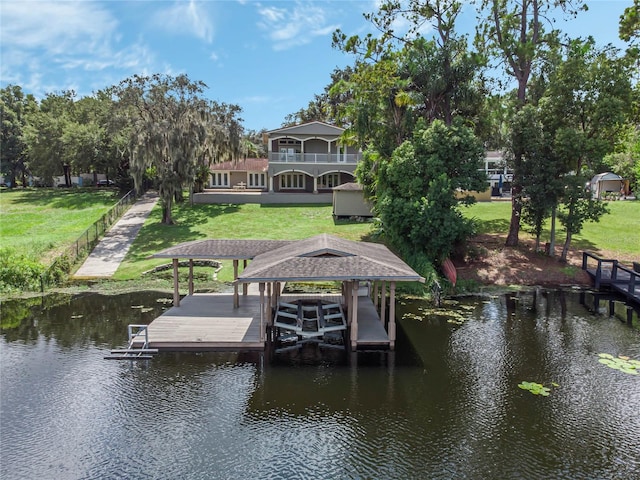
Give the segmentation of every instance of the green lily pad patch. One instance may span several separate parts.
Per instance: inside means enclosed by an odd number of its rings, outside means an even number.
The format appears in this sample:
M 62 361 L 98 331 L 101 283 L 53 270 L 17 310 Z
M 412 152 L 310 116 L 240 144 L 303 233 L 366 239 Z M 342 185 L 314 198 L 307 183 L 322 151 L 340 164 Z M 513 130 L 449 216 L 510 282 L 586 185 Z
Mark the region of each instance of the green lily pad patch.
M 612 354 L 605 353 L 598 354 L 600 363 L 609 367 L 627 374 L 636 375 L 640 375 L 640 361 L 623 356 L 614 357 Z
M 535 395 L 549 396 L 551 390 L 549 387 L 545 387 L 543 384 L 532 382 L 523 381 L 517 386 L 523 390 L 527 390 Z

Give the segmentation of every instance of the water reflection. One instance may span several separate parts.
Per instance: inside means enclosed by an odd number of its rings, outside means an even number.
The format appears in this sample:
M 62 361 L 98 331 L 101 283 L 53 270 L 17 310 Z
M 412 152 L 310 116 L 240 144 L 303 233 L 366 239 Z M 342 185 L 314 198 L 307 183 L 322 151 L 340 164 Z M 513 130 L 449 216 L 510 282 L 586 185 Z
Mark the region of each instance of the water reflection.
M 603 352 L 640 358 L 640 331 L 610 318 L 588 314 L 572 292 L 540 291 L 484 298 L 469 298 L 450 306 L 451 312 L 431 312 L 418 301 L 398 306 L 400 328 L 396 354 L 323 352 L 313 345 L 272 358 L 269 353 L 170 353 L 139 363 L 104 361 L 103 354 L 126 343 L 127 323 L 147 323 L 163 310 L 165 294 L 149 293 L 104 297 L 95 295 L 61 296 L 3 305 L 0 355 L 1 437 L 0 477 L 5 478 L 415 478 L 632 478 L 640 468 L 639 420 L 640 380 L 600 365 L 596 354 Z M 523 380 L 559 385 L 548 398 L 537 397 L 516 387 Z

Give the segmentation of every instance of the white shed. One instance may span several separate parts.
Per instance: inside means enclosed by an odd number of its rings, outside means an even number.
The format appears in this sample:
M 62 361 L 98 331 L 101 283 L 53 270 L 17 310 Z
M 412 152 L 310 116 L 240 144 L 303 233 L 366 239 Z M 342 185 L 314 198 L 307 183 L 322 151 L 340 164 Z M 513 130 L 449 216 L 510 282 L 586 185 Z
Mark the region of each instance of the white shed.
M 619 193 L 623 187 L 624 183 L 624 179 L 615 173 L 609 172 L 605 172 L 594 176 L 591 180 L 590 187 L 593 198 L 597 199 L 601 199 L 608 193 Z

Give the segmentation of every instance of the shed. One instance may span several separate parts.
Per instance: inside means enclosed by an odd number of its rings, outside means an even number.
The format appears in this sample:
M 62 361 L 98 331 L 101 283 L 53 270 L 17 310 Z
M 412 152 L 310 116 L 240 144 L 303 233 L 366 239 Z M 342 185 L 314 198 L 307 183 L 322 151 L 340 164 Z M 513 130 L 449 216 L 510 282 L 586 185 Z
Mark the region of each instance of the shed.
M 591 180 L 590 185 L 591 192 L 594 199 L 601 199 L 608 193 L 620 193 L 620 192 L 624 185 L 624 179 L 620 176 L 611 172 L 605 172 L 594 176 Z
M 348 182 L 333 188 L 333 214 L 334 218 L 343 217 L 373 217 L 371 205 L 365 198 L 362 186 L 358 183 Z

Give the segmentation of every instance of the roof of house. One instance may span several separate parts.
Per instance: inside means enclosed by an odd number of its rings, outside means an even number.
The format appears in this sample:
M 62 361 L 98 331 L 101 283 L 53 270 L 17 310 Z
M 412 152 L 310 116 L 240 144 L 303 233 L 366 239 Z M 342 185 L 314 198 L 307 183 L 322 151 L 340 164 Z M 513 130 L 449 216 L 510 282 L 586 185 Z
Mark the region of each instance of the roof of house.
M 413 281 L 424 281 L 424 279 L 403 261 L 382 244 L 352 241 L 325 234 L 321 234 L 307 239 L 294 241 L 260 240 L 201 240 L 183 243 L 154 254 L 152 258 L 225 259 L 253 259 L 237 280 L 242 283 L 250 283 L 276 281 L 335 281 L 358 280 Z
M 314 121 L 303 124 L 285 127 L 273 130 L 267 132 L 270 137 L 279 136 L 285 136 L 289 135 L 291 136 L 302 135 L 307 136 L 311 135 L 326 136 L 341 136 L 345 129 L 332 125 L 318 121 Z
M 212 165 L 211 167 L 211 171 L 251 171 L 266 172 L 268 169 L 268 158 L 248 158 L 235 161 L 229 161 Z

